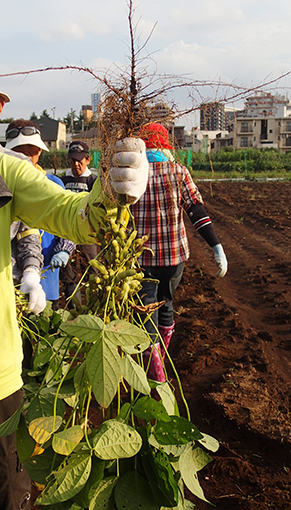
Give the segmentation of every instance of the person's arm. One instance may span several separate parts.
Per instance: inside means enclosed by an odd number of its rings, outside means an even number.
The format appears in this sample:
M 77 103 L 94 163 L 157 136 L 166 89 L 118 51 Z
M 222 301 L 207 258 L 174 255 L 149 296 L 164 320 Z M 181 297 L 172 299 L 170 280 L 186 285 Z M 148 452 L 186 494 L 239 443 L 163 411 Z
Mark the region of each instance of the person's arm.
M 69 258 L 72 254 L 76 247 L 76 244 L 71 241 L 61 238 L 58 242 L 54 248 L 53 253 L 53 255 L 50 261 L 50 267 L 53 272 L 55 268 L 64 267 L 67 265 Z
M 16 235 L 17 239 L 17 243 L 16 258 L 17 264 L 21 271 L 23 271 L 29 266 L 33 266 L 37 268 L 39 275 L 42 269 L 44 257 L 43 258 L 40 236 L 38 229 L 32 229 L 21 222 L 18 231 Z
M 0 172 L 13 195 L 13 200 L 11 206 L 11 221 L 19 219 L 33 228 L 40 228 L 53 234 L 71 240 L 77 244 L 94 244 L 93 233 L 98 231 L 104 218 L 107 214 L 116 215 L 116 204 L 104 192 L 101 185 L 100 177 L 96 179 L 91 193 L 74 193 L 63 189 L 55 183 L 51 182 L 37 170 L 27 163 L 17 161 L 16 159 L 0 155 Z M 123 149 L 123 151 L 116 153 L 116 160 L 114 164 L 119 166 L 112 167 L 109 171 L 112 187 L 116 193 L 125 195 L 127 203 L 136 202 L 146 189 L 148 173 L 148 163 L 146 157 L 144 141 L 137 139 L 129 139 L 128 144 L 125 140 L 116 150 Z
M 40 283 L 40 276 L 43 265 L 43 260 L 42 249 L 39 232 L 37 229 L 31 229 L 21 222 L 17 222 L 16 225 L 15 239 L 16 245 L 16 265 L 21 274 L 20 287 L 20 291 L 29 295 L 29 300 L 28 305 L 32 312 L 38 314 L 45 308 L 46 302 L 46 297 L 44 292 Z M 14 224 L 10 227 L 12 228 Z
M 197 186 L 193 181 L 187 169 L 185 167 L 185 177 L 183 183 L 183 197 L 185 201 L 184 208 L 197 232 L 198 232 L 212 249 L 214 253 L 214 257 L 218 267 L 218 270 L 216 274 L 217 277 L 222 277 L 226 274 L 228 266 L 227 260 L 222 246 L 216 234 L 210 218 L 204 207 L 202 198 Z

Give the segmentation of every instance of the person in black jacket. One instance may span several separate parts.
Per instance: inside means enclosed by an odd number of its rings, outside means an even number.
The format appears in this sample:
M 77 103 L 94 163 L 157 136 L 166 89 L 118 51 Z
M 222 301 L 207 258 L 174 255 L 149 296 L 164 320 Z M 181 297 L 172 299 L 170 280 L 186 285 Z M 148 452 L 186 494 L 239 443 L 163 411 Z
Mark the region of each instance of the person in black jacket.
M 88 145 L 82 141 L 77 140 L 70 143 L 68 153 L 68 158 L 70 166 L 65 175 L 61 177 L 66 189 L 76 192 L 90 192 L 97 177 L 92 174 L 88 167 L 90 162 L 89 149 Z M 73 294 L 78 284 L 80 277 L 88 267 L 89 260 L 95 258 L 97 254 L 97 245 L 84 245 L 77 246 L 75 252 L 66 267 L 61 269 L 60 278 L 65 288 L 65 295 L 67 299 Z M 79 290 L 76 295 L 81 304 L 81 293 Z M 72 301 L 69 301 L 68 306 L 70 309 L 74 306 Z M 90 267 L 89 272 L 95 273 L 95 269 Z

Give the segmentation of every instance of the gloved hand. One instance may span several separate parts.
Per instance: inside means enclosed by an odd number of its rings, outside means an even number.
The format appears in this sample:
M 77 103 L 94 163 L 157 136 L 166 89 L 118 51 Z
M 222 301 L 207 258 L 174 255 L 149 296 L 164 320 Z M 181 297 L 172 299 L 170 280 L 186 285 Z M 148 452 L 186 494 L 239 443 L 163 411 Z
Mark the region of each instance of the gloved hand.
M 40 284 L 40 276 L 37 271 L 32 268 L 28 266 L 24 271 L 21 281 L 20 291 L 25 294 L 29 294 L 29 301 L 28 305 L 32 312 L 38 314 L 43 311 L 46 305 L 46 297 L 45 293 Z
M 50 268 L 54 273 L 54 269 L 57 268 L 61 267 L 65 267 L 69 259 L 70 254 L 66 251 L 61 251 L 55 254 L 54 254 L 50 261 Z
M 114 154 L 112 160 L 114 166 L 110 168 L 109 172 L 111 180 L 111 185 L 117 194 L 126 195 L 126 203 L 132 204 L 138 201 L 138 200 L 145 191 L 147 185 L 149 164 L 148 163 L 145 144 L 143 140 L 136 138 L 127 138 L 117 141 L 114 148 Z
M 220 277 L 220 278 L 224 277 L 227 271 L 228 265 L 227 259 L 224 252 L 223 248 L 221 244 L 218 244 L 212 247 L 214 254 L 215 260 L 219 268 L 218 272 L 216 273 L 216 277 Z

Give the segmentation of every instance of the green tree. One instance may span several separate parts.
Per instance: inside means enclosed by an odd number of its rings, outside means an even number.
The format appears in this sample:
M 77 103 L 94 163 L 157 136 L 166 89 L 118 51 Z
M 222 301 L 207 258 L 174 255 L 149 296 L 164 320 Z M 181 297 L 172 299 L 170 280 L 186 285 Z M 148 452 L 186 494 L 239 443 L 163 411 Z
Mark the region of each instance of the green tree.
M 34 121 L 38 120 L 38 118 L 34 110 L 31 114 L 31 115 L 29 120 Z
M 40 118 L 46 117 L 47 118 L 51 118 L 49 114 L 45 108 L 40 114 Z

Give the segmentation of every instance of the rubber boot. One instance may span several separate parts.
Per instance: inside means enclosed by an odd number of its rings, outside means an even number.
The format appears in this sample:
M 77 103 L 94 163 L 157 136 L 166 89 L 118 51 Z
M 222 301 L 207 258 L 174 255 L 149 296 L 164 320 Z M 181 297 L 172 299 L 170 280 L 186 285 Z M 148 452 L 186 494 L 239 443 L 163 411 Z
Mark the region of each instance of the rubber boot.
M 174 331 L 175 322 L 170 326 L 166 326 L 158 325 L 158 329 L 160 334 L 162 338 L 166 349 L 168 349 L 172 335 Z M 165 351 L 162 345 L 160 345 L 162 357 L 163 357 L 163 361 L 165 358 Z
M 145 371 L 148 365 L 150 356 L 151 356 L 150 364 L 148 370 L 147 374 L 149 378 L 155 381 L 161 382 L 165 382 L 166 379 L 160 355 L 161 353 L 161 346 L 159 342 L 152 346 L 151 346 L 143 352 Z

